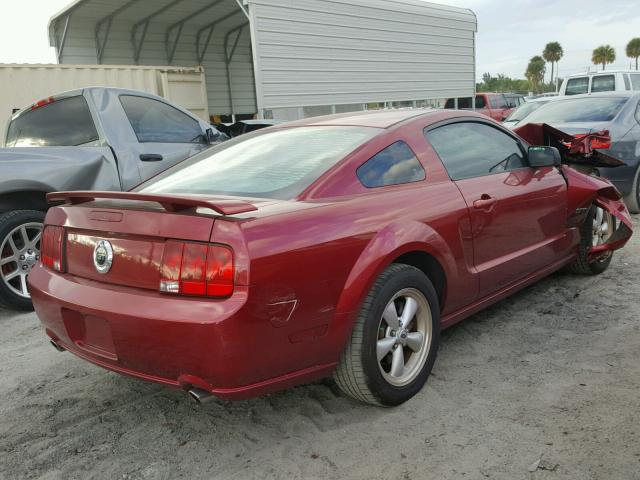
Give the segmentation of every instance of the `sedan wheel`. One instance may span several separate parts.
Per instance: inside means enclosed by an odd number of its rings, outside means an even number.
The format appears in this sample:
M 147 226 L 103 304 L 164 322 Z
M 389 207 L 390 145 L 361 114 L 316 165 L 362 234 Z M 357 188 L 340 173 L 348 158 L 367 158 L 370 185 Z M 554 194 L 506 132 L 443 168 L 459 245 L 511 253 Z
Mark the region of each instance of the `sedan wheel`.
M 40 259 L 40 243 L 42 232 L 42 223 L 44 215 L 40 212 L 32 211 L 14 211 L 0 216 L 0 299 L 6 306 L 22 309 L 31 309 L 31 303 L 27 285 L 27 276 Z
M 431 281 L 423 272 L 412 266 L 394 263 L 379 276 L 363 303 L 348 343 L 337 367 L 334 378 L 339 387 L 347 394 L 359 400 L 376 405 L 387 406 L 398 405 L 418 393 L 428 378 L 437 354 L 439 331 L 439 304 L 437 295 Z

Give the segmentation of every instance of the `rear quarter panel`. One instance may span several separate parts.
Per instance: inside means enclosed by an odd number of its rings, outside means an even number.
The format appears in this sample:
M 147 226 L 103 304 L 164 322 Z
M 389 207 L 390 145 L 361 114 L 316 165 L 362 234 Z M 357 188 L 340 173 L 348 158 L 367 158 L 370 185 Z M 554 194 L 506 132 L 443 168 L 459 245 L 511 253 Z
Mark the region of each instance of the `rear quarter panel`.
M 274 310 L 284 304 L 295 305 L 290 315 L 271 326 L 287 333 L 273 338 L 273 342 L 285 341 L 279 348 L 297 348 L 305 366 L 337 361 L 349 334 L 357 311 L 378 275 L 399 256 L 410 251 L 428 252 L 439 262 L 445 273 L 447 284 L 442 309 L 445 314 L 473 301 L 477 294 L 477 279 L 473 272 L 473 259 L 471 229 L 467 207 L 457 187 L 452 183 L 422 134 L 422 125 L 415 124 L 398 132 L 380 136 L 353 158 L 347 159 L 306 193 L 306 200 L 297 202 L 289 210 L 246 221 L 241 225 L 251 263 L 249 278 L 250 290 L 249 301 L 257 318 L 272 318 Z M 399 139 L 407 141 L 423 164 L 427 179 L 421 182 L 371 189 L 362 186 L 355 175 L 357 167 L 376 153 Z
M 248 222 L 243 228 L 248 254 L 251 259 L 249 279 L 250 287 L 249 304 L 255 318 L 270 319 L 271 327 L 285 333 L 272 338 L 273 342 L 284 342 L 279 348 L 300 349 L 300 355 L 309 365 L 336 361 L 351 329 L 353 319 L 364 297 L 379 274 L 400 255 L 415 250 L 428 252 L 438 260 L 447 275 L 446 311 L 474 300 L 477 289 L 476 280 L 470 271 L 472 264 L 470 228 L 466 205 L 453 184 L 444 182 L 427 188 L 417 187 L 326 204 L 309 203 L 306 208 L 278 216 L 278 223 L 266 218 Z M 277 316 L 282 304 L 289 304 L 293 310 Z

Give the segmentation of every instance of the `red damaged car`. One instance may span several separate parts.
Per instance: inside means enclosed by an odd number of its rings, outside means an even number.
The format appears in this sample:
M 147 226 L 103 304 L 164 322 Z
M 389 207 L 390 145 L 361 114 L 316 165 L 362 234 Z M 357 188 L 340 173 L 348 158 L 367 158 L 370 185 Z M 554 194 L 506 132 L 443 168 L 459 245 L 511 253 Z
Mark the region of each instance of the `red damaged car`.
M 610 264 L 613 250 L 622 247 L 631 235 L 631 220 L 617 190 L 607 181 L 578 172 L 560 161 L 588 163 L 599 156 L 586 138 L 564 138 L 545 126 L 529 127 L 525 136 L 550 146 L 534 146 L 485 116 L 469 112 L 433 110 L 397 110 L 320 117 L 261 130 L 209 149 L 158 175 L 130 192 L 66 192 L 51 194 L 49 199 L 59 203 L 46 214 L 41 263 L 28 276 L 34 306 L 54 346 L 111 370 L 186 390 L 199 402 L 214 396 L 238 400 L 332 375 L 345 394 L 376 405 L 396 405 L 417 394 L 434 365 L 441 330 L 564 266 L 584 274 L 599 274 Z

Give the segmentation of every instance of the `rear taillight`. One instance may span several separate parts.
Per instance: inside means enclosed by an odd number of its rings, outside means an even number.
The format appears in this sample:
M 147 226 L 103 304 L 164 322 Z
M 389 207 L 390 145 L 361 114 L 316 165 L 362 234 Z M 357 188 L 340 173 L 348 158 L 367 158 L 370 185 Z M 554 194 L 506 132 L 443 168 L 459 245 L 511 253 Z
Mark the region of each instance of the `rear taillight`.
M 611 139 L 607 132 L 600 132 L 597 134 L 576 134 L 574 137 L 575 140 L 585 139 L 585 137 L 589 137 L 589 144 L 592 149 L 607 149 L 611 148 Z M 564 144 L 569 147 L 571 144 L 570 142 L 569 144 Z M 606 135 L 602 135 L 599 133 L 606 133 Z
M 165 244 L 161 269 L 160 291 L 166 293 L 194 296 L 227 297 L 233 293 L 234 285 L 234 275 L 233 254 L 230 248 L 222 245 L 182 242 L 169 239 Z
M 42 234 L 41 241 L 41 260 L 43 265 L 57 271 L 62 272 L 63 270 L 63 260 L 62 256 L 63 250 L 64 228 L 59 226 L 46 226 Z
M 608 141 L 596 138 L 591 139 L 591 147 L 594 149 L 607 149 L 611 148 L 611 144 L 610 140 Z

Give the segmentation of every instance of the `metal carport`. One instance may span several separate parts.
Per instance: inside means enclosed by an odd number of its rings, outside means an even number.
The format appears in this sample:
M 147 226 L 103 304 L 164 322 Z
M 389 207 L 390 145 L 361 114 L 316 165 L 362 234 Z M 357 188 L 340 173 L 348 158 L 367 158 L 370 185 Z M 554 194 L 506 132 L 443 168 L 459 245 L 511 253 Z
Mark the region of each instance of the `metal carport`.
M 51 19 L 49 26 L 50 43 L 56 48 L 60 64 L 99 64 L 201 66 L 205 69 L 210 114 L 255 114 L 289 119 L 318 114 L 372 108 L 382 105 L 424 105 L 435 99 L 474 95 L 476 16 L 469 10 L 414 0 L 77 0 Z

